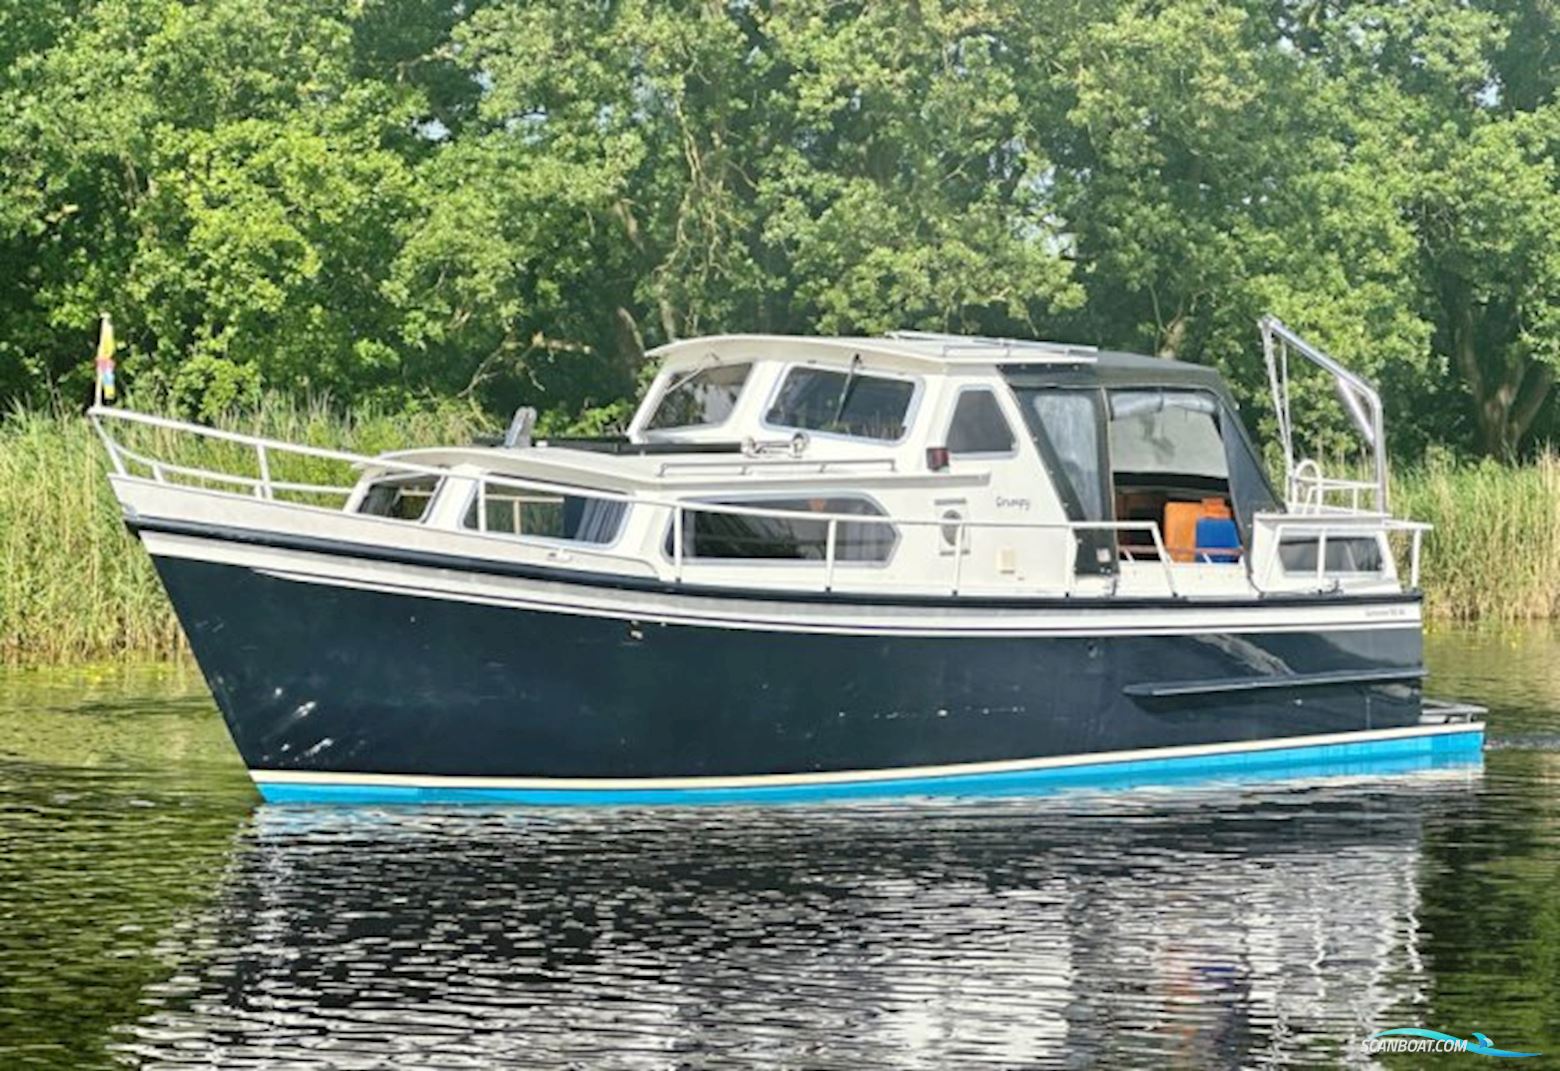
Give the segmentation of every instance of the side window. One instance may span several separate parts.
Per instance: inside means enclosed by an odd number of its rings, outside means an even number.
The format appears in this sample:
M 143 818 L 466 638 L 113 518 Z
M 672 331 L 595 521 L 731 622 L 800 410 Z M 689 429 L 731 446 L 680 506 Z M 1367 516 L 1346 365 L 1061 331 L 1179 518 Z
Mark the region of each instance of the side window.
M 987 389 L 971 389 L 960 392 L 951 420 L 947 437 L 947 447 L 951 455 L 992 454 L 1008 454 L 1014 452 L 1016 440 L 993 392 Z
M 400 520 L 419 521 L 424 517 L 440 480 L 432 476 L 414 476 L 379 480 L 370 485 L 357 507 L 357 513 Z
M 880 376 L 810 367 L 796 367 L 789 371 L 775 400 L 765 417 L 768 424 L 884 441 L 896 441 L 904 435 L 906 418 L 915 387 L 913 382 Z
M 1326 548 L 1325 574 L 1349 573 L 1380 574 L 1385 566 L 1377 539 L 1362 537 L 1329 538 Z M 1312 574 L 1317 573 L 1318 537 L 1302 537 L 1282 538 L 1277 551 L 1286 574 Z
M 794 517 L 686 510 L 683 516 L 683 556 L 696 559 L 826 561 L 828 521 L 807 516 L 811 514 L 848 514 L 866 517 L 883 516 L 880 508 L 866 499 L 851 497 L 827 497 L 821 498 L 724 500 L 710 504 L 798 514 Z M 894 526 L 881 521 L 841 521 L 836 525 L 835 560 L 842 562 L 886 562 L 891 555 L 897 538 Z M 666 553 L 673 554 L 673 530 L 668 530 Z
M 1252 512 L 1272 506 L 1272 497 L 1264 475 L 1232 413 L 1208 391 L 1160 388 L 1115 389 L 1109 392 L 1109 440 L 1116 515 L 1120 520 L 1157 523 L 1173 560 L 1235 563 L 1242 558 L 1243 532 L 1249 533 Z M 1147 532 L 1122 533 L 1131 555 L 1152 557 L 1156 551 Z
M 490 533 L 567 540 L 596 544 L 612 543 L 617 537 L 627 512 L 627 502 L 586 496 L 546 494 L 499 483 L 484 484 L 481 497 L 474 496 L 463 522 L 464 527 Z
M 673 428 L 711 426 L 723 423 L 734 409 L 753 365 L 748 363 L 703 368 L 673 380 L 645 425 L 646 430 L 661 430 Z
M 1117 486 L 1136 483 L 1159 486 L 1185 485 L 1188 489 L 1204 493 L 1225 493 L 1228 489 L 1228 460 L 1218 421 L 1218 406 L 1214 397 L 1203 392 L 1154 389 L 1110 390 L 1109 395 L 1109 436 L 1113 473 Z

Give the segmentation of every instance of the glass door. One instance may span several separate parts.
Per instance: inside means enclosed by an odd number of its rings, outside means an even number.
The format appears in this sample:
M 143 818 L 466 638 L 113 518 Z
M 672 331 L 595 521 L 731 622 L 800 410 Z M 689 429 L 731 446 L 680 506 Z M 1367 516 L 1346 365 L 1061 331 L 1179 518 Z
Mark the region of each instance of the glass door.
M 1047 387 L 1017 390 L 1025 417 L 1050 477 L 1065 507 L 1069 520 L 1078 523 L 1112 522 L 1114 515 L 1109 486 L 1109 471 L 1103 429 L 1103 408 L 1100 390 L 1092 388 Z M 1114 532 L 1102 527 L 1078 529 L 1076 570 L 1081 576 L 1116 573 L 1118 556 Z

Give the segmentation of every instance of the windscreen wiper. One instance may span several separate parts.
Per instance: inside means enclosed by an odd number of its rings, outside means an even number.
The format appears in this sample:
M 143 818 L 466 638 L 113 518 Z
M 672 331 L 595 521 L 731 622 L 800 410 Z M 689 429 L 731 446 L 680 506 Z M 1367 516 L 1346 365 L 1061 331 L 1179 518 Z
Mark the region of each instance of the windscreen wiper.
M 859 353 L 853 356 L 831 422 L 831 427 L 838 427 L 857 380 L 857 371 L 861 361 Z
M 661 394 L 663 400 L 674 391 L 700 374 L 721 363 L 719 356 L 715 354 L 710 354 L 698 365 L 668 384 Z

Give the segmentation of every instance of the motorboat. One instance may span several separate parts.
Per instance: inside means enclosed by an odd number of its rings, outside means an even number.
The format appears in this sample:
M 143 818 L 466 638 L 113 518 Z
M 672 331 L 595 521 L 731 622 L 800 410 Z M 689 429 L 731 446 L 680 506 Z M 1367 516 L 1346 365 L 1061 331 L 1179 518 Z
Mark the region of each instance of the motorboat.
M 675 341 L 653 352 L 659 371 L 621 437 L 538 438 L 531 410 L 521 410 L 501 440 L 366 455 L 268 439 L 99 404 L 92 411 L 126 523 L 150 554 L 239 752 L 264 798 L 274 801 L 601 803 L 727 802 L 1008 791 L 1409 759 L 1479 761 L 1484 729 L 1477 708 L 1425 699 L 1419 571 L 1426 526 L 1390 513 L 1383 403 L 1372 385 L 1270 316 L 1260 323 L 1283 477 L 1274 482 L 1221 376 L 1197 364 L 1058 343 L 900 332 L 870 338 L 731 335 Z M 1290 400 L 1302 375 L 1331 382 L 1359 438 L 1362 462 L 1340 471 L 1303 454 Z

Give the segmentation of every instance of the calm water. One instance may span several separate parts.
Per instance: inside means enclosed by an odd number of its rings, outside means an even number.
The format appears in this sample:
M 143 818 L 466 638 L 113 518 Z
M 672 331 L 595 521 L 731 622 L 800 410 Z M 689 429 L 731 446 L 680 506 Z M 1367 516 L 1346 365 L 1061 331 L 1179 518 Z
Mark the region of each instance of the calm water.
M 1478 1029 L 1506 1048 L 1560 1052 L 1560 632 L 1433 636 L 1434 691 L 1488 702 L 1493 747 L 1482 770 L 1018 800 L 806 808 L 615 811 L 340 810 L 260 807 L 197 677 L 181 669 L 0 673 L 0 1066 L 208 1066 L 632 1068 L 773 1066 L 875 1068 L 1366 1065 L 1358 1040 L 1377 1028 L 1421 1024 L 1464 1036 Z M 1483 1056 L 1442 1056 L 1442 1066 L 1477 1066 Z M 1399 1068 L 1435 1062 L 1411 1055 L 1386 1060 Z

